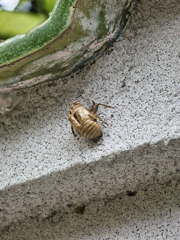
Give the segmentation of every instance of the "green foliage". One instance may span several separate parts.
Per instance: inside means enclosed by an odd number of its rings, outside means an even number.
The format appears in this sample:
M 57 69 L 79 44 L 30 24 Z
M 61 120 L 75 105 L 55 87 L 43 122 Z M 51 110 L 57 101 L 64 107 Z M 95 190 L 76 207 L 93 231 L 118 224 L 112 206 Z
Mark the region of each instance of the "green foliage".
M 0 14 L 0 39 L 5 39 L 10 38 L 18 34 L 23 34 L 28 32 L 45 21 L 46 20 L 46 16 L 45 15 L 40 13 L 38 14 L 29 13 L 17 12 L 13 12 L 1 11 Z
M 7 39 L 19 34 L 23 34 L 28 32 L 30 31 L 42 23 L 49 17 L 49 13 L 53 10 L 54 6 L 55 6 L 56 0 L 36 0 L 37 9 L 37 13 L 17 12 L 16 11 L 12 12 L 4 11 L 0 11 L 0 39 L 6 40 Z M 19 6 L 24 3 L 29 1 L 25 0 L 21 0 L 18 5 Z
M 49 14 L 53 9 L 55 5 L 56 1 L 57 0 L 36 0 L 37 6 L 37 11 L 42 13 Z

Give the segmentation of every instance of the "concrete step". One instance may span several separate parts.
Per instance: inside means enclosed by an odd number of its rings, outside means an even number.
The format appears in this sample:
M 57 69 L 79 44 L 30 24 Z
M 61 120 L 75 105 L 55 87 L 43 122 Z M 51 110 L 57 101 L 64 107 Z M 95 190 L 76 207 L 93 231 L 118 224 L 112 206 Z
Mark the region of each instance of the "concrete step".
M 17 109 L 0 118 L 1 123 L 0 130 L 1 141 L 0 148 L 1 161 L 0 178 L 0 230 L 8 233 L 9 226 L 32 218 L 41 221 L 50 217 L 56 212 L 62 217 L 68 210 L 69 206 L 83 206 L 90 202 L 113 197 L 118 195 L 144 191 L 147 186 L 168 182 L 173 179 L 180 179 L 180 84 L 179 80 L 180 76 L 179 66 L 180 64 L 179 49 L 180 15 L 179 17 L 180 4 L 176 1 L 167 1 L 143 1 L 133 13 L 122 35 L 112 48 L 97 60 L 93 65 L 89 65 L 79 72 L 68 78 L 50 83 L 44 84 L 32 89 L 25 90 L 20 94 L 25 98 Z M 110 126 L 102 125 L 103 137 L 97 141 L 91 141 L 79 135 L 75 137 L 71 134 L 70 124 L 67 119 L 68 112 L 71 104 L 77 98 L 87 107 L 90 100 L 114 106 L 114 110 L 100 107 L 98 113 Z M 92 239 L 106 239 L 104 238 L 88 238 Z M 10 232 L 9 239 L 13 236 Z

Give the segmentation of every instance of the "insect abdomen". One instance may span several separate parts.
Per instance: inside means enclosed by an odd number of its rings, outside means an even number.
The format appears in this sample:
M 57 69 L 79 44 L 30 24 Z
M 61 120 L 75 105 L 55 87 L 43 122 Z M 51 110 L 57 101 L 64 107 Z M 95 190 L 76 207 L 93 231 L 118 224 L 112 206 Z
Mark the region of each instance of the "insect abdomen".
M 82 126 L 79 132 L 80 134 L 89 139 L 92 139 L 102 136 L 102 132 L 101 127 L 98 122 L 87 119 L 82 125 Z

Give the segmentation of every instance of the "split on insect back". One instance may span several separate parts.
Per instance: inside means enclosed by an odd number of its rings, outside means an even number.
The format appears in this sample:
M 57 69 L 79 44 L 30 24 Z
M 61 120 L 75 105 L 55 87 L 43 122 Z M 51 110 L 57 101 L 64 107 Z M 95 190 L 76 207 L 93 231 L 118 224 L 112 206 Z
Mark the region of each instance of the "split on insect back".
M 71 105 L 68 116 L 68 120 L 70 121 L 71 125 L 72 132 L 74 136 L 76 136 L 74 130 L 76 131 L 83 136 L 89 139 L 94 139 L 102 136 L 102 130 L 100 125 L 97 121 L 98 117 L 100 121 L 101 121 L 109 126 L 106 122 L 101 119 L 96 113 L 98 109 L 99 105 L 110 108 L 114 108 L 113 107 L 103 104 L 99 103 L 95 105 L 96 104 L 92 101 L 90 104 L 90 109 L 88 109 L 82 105 L 79 101 L 74 101 Z

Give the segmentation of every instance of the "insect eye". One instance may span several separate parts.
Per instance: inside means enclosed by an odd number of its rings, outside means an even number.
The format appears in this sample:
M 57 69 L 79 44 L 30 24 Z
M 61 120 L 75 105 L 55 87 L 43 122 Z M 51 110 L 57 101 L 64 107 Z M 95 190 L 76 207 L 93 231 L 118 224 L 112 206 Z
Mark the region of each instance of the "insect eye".
M 77 121 L 78 122 L 80 123 L 81 119 L 80 117 L 76 115 L 76 113 L 73 115 L 74 117 Z
M 74 114 L 74 118 L 77 120 L 78 120 L 77 116 L 75 115 L 77 114 Z

